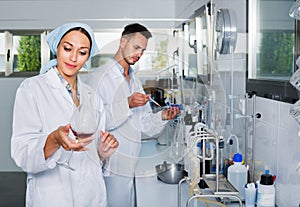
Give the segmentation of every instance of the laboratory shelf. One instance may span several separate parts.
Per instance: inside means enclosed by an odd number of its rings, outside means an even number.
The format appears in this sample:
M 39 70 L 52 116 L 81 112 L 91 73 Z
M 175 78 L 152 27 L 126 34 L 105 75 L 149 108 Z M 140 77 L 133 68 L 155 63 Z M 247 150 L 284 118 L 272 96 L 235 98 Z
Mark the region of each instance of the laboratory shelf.
M 225 195 L 237 195 L 239 194 L 235 187 L 229 182 L 223 174 L 220 174 L 219 177 L 218 189 L 216 189 L 216 175 L 214 174 L 207 174 L 203 176 L 203 178 L 205 182 L 208 186 L 211 191 L 216 195 L 220 195 L 218 194 Z

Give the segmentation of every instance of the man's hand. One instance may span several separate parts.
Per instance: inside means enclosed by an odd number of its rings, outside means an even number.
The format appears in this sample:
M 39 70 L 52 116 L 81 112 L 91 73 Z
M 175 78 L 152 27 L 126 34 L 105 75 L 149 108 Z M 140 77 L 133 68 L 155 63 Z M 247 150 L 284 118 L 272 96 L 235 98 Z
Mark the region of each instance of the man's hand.
M 138 93 L 140 92 L 134 92 L 130 97 L 129 95 L 128 99 L 129 108 L 132 108 L 140 106 L 144 106 L 150 99 L 150 95 L 148 94 Z
M 180 111 L 179 107 L 170 107 L 169 109 L 165 110 L 162 111 L 162 116 L 161 114 L 162 120 L 169 120 L 173 119 L 178 115 Z

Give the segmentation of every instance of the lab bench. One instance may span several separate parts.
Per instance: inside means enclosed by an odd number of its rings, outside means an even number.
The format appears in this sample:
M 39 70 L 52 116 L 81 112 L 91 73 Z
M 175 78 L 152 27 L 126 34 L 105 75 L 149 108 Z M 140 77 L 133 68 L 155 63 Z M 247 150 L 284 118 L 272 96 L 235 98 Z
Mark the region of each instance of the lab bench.
M 156 165 L 163 163 L 163 161 L 171 162 L 169 154 L 170 152 L 169 147 L 165 146 L 159 145 L 156 140 L 148 140 L 142 142 L 141 152 L 139 161 L 138 161 L 135 173 L 136 179 L 135 178 L 136 186 L 137 207 L 178 207 L 178 184 L 167 184 L 159 180 L 156 173 L 155 168 Z M 185 181 L 181 185 L 181 190 L 180 194 L 181 202 L 181 207 L 185 207 L 186 203 L 190 196 L 190 191 L 189 186 Z M 195 199 L 195 202 L 191 203 L 190 207 L 205 207 L 206 205 L 202 202 L 197 202 Z M 232 207 L 236 207 L 240 204 L 232 202 L 226 205 Z M 209 189 L 205 189 L 208 193 Z M 210 205 L 211 206 L 218 206 L 216 205 Z

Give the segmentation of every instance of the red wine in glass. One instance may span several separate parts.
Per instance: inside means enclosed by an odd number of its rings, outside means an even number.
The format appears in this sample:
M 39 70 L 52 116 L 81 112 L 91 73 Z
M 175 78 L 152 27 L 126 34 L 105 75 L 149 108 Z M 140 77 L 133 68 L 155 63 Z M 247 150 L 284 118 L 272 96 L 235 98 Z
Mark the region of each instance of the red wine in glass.
M 95 132 L 98 126 L 97 120 L 96 118 L 94 109 L 92 105 L 87 103 L 86 103 L 79 105 L 74 111 L 70 122 L 71 126 L 71 130 L 75 137 L 78 138 L 84 138 L 91 137 Z M 74 171 L 75 169 L 69 165 L 73 152 L 73 150 L 71 150 L 70 154 L 67 160 L 63 162 L 59 162 L 59 161 L 56 162 L 57 164 L 67 168 Z
M 95 133 L 91 133 L 77 132 L 75 131 L 71 128 L 72 133 L 78 138 L 86 138 L 90 137 Z

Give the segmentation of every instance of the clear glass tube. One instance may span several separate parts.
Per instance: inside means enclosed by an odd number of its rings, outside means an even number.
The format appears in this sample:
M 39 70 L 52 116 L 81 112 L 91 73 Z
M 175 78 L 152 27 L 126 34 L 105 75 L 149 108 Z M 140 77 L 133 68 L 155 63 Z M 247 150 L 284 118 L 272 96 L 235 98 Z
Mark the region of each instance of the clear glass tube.
M 297 0 L 292 6 L 289 11 L 289 13 L 290 17 L 294 18 L 298 20 L 300 20 L 300 0 Z

